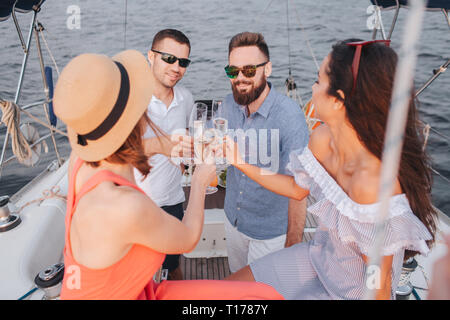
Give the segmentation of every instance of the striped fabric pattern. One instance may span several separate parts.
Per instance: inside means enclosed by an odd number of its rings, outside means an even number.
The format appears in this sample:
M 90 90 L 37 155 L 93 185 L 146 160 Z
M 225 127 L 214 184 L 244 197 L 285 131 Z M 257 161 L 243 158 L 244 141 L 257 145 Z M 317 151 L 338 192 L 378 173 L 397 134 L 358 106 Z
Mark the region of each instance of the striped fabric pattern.
M 250 264 L 256 280 L 270 284 L 288 299 L 361 299 L 366 289 L 365 282 L 366 265 L 362 258 L 362 254 L 367 255 L 375 240 L 375 225 L 377 218 L 379 203 L 365 205 L 354 202 L 320 164 L 309 149 L 306 147 L 302 150 L 298 150 L 291 153 L 288 169 L 293 173 L 297 183 L 304 188 L 308 188 L 316 202 L 308 207 L 308 211 L 318 218 L 319 225 L 313 239 L 307 243 L 301 243 L 274 253 Z M 382 255 L 387 256 L 393 255 L 391 278 L 391 298 L 395 299 L 395 292 L 400 278 L 405 250 L 414 250 L 426 255 L 429 249 L 425 241 L 432 238 L 423 223 L 413 214 L 405 193 L 391 198 Z

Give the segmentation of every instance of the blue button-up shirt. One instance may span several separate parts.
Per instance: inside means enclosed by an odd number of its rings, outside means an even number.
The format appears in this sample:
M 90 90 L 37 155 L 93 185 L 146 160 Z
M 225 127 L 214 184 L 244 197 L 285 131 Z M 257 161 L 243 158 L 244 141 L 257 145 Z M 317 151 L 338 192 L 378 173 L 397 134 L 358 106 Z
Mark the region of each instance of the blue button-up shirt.
M 224 115 L 228 120 L 229 133 L 235 136 L 235 140 L 239 143 L 239 148 L 246 162 L 270 170 L 275 173 L 290 174 L 286 169 L 291 151 L 304 148 L 308 142 L 308 131 L 304 115 L 299 105 L 288 97 L 277 92 L 271 85 L 270 92 L 258 110 L 247 117 L 246 107 L 238 105 L 231 94 L 226 97 L 223 102 Z M 227 171 L 227 188 L 224 209 L 227 217 L 232 225 L 236 226 L 239 231 L 255 239 L 270 239 L 287 233 L 288 213 L 288 198 L 276 194 L 264 188 L 231 165 Z

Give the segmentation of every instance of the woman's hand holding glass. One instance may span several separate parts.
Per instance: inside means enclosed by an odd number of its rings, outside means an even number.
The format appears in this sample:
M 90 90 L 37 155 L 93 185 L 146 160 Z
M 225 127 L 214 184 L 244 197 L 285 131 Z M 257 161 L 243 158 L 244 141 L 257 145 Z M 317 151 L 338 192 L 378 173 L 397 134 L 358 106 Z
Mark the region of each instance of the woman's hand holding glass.
M 224 140 L 224 142 L 221 148 L 219 149 L 223 150 L 227 163 L 234 166 L 245 163 L 241 156 L 241 154 L 239 150 L 238 143 L 236 143 L 232 137 L 228 136 L 226 136 Z
M 216 169 L 214 157 L 214 149 L 210 146 L 205 149 L 205 160 L 201 163 L 196 165 L 196 166 L 191 182 L 193 185 L 198 183 L 205 188 L 211 188 L 211 184 L 217 177 L 216 173 Z
M 215 164 L 214 155 L 214 149 L 212 146 L 215 139 L 215 131 L 213 121 L 214 117 L 212 108 L 210 108 L 204 103 L 199 102 L 195 104 L 191 113 L 189 128 L 190 134 L 193 140 L 193 158 L 189 159 L 190 170 L 192 173 L 192 168 L 194 164 L 198 166 L 205 163 L 208 165 Z M 207 187 L 206 194 L 211 194 L 217 192 L 217 187 L 213 185 Z M 216 176 L 214 180 L 216 180 Z

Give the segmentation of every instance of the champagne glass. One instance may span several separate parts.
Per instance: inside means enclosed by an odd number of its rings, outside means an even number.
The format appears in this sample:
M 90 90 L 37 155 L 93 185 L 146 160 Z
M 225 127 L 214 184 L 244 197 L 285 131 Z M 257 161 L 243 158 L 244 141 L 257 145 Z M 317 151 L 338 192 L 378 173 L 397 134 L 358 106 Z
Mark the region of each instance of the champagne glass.
M 223 145 L 225 137 L 227 133 L 228 129 L 228 121 L 226 117 L 224 106 L 223 106 L 221 101 L 217 100 L 213 100 L 212 104 L 213 120 L 217 141 L 219 144 Z M 227 167 L 226 159 L 222 155 L 222 157 L 216 159 L 216 163 L 218 166 L 218 170 L 219 172 L 223 170 Z
M 192 109 L 189 120 L 189 136 L 193 137 L 200 134 L 203 129 L 203 123 L 206 118 L 206 108 L 200 103 L 195 103 Z M 194 164 L 195 156 L 190 155 L 187 157 L 183 153 L 182 162 L 189 167 L 184 171 L 184 175 L 182 185 L 185 186 L 190 186 L 190 182 L 192 175 Z
M 222 106 L 222 102 L 217 100 L 213 100 L 212 105 L 212 111 L 214 126 L 215 129 L 219 139 L 223 139 L 225 136 L 228 130 L 228 121 L 225 114 L 224 107 Z
M 194 106 L 190 118 L 190 127 L 189 125 L 190 134 L 194 139 L 194 158 L 191 164 L 190 169 L 193 163 L 200 163 L 205 160 L 204 155 L 205 148 L 214 140 L 215 134 L 212 113 L 212 109 L 208 107 L 205 103 L 198 102 L 194 104 Z M 217 187 L 213 186 L 208 186 L 206 190 L 206 194 L 212 194 L 218 191 Z

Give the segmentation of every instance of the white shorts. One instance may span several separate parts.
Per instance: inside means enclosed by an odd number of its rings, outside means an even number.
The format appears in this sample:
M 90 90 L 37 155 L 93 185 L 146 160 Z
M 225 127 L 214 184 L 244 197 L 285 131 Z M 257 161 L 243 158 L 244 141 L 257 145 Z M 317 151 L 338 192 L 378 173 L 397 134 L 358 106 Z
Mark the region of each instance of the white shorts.
M 254 239 L 238 231 L 236 227 L 232 226 L 227 217 L 225 217 L 225 226 L 227 250 L 229 266 L 231 272 L 233 273 L 246 266 L 258 259 L 272 252 L 274 252 L 284 248 L 286 238 L 286 234 L 271 239 L 263 240 Z

